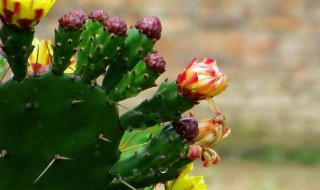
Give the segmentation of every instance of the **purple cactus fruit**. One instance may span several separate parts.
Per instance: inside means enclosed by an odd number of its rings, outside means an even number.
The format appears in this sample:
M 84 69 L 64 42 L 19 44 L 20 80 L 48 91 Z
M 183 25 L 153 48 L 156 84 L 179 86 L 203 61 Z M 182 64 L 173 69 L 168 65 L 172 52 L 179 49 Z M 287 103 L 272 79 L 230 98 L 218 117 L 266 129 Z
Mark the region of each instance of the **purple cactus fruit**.
M 199 131 L 198 127 L 198 123 L 196 119 L 192 117 L 183 117 L 176 121 L 172 123 L 172 124 L 176 131 L 181 137 L 189 142 L 193 142 L 196 136 L 198 135 Z
M 108 14 L 105 10 L 101 9 L 97 9 L 99 10 L 96 10 L 92 12 L 88 15 L 88 18 L 95 22 L 99 22 L 103 23 L 109 19 L 110 18 Z
M 116 17 L 109 18 L 108 20 L 104 22 L 104 25 L 105 27 L 108 31 L 109 32 L 114 34 L 117 35 L 125 36 L 127 32 L 127 26 L 126 24 L 121 17 L 116 16 Z
M 139 30 L 148 37 L 152 39 L 159 40 L 161 36 L 162 29 L 161 22 L 159 18 L 155 16 L 149 16 L 142 18 L 138 20 L 135 26 L 135 28 Z
M 161 74 L 165 72 L 165 69 L 166 63 L 163 58 L 162 56 L 161 56 L 157 53 L 149 53 L 144 59 L 144 60 L 148 67 L 149 68 L 155 72 Z
M 80 30 L 87 19 L 85 13 L 80 9 L 75 9 L 68 12 L 64 15 L 58 20 L 61 27 L 67 30 Z

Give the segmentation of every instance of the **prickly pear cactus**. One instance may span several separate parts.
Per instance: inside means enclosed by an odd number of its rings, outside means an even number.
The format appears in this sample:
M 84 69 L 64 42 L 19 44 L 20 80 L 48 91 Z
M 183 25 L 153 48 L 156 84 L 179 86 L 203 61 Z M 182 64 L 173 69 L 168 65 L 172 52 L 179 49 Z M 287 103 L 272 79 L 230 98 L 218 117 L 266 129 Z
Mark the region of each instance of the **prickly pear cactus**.
M 36 46 L 31 43 L 34 39 L 34 27 L 56 1 L 52 0 L 40 1 L 28 1 L 8 0 L 0 4 L 0 13 L 3 24 L 0 34 L 2 49 L 0 60 L 0 161 L 0 189 L 58 189 L 62 190 L 81 189 L 130 189 L 143 188 L 168 182 L 167 189 L 174 189 L 168 181 L 176 179 L 186 166 L 198 158 L 202 158 L 204 166 L 217 162 L 219 156 L 211 149 L 229 134 L 230 130 L 225 127 L 224 120 L 220 118 L 220 113 L 211 98 L 224 90 L 229 80 L 217 69 L 215 60 L 207 59 L 200 63 L 193 60 L 185 71 L 179 75 L 177 81 L 163 82 L 153 96 L 136 107 L 120 116 L 118 111 L 119 101 L 138 95 L 141 91 L 155 86 L 155 81 L 165 70 L 166 61 L 158 53 L 153 51 L 156 41 L 160 39 L 162 27 L 158 17 L 150 16 L 138 20 L 135 26 L 127 30 L 127 24 L 119 17 L 111 17 L 102 9 L 94 11 L 87 16 L 81 9 L 72 10 L 61 17 L 56 30 L 52 47 L 46 42 Z M 181 118 L 181 114 L 190 109 L 202 99 L 207 99 L 214 111 L 214 118 L 201 124 L 193 116 Z M 4 80 L 10 69 L 12 73 L 12 79 Z M 97 77 L 104 77 L 101 86 L 96 81 Z

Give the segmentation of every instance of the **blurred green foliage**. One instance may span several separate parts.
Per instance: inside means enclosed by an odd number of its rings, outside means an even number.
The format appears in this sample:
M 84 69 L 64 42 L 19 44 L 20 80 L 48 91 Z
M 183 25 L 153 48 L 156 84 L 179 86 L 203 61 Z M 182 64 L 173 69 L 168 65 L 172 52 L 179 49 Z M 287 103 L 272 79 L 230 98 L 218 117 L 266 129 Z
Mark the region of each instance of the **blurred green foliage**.
M 225 147 L 218 151 L 220 155 L 225 159 L 229 158 L 243 160 L 253 161 L 257 161 L 265 163 L 273 163 L 290 162 L 302 164 L 320 164 L 320 151 L 318 147 L 306 147 L 288 148 L 282 145 L 272 145 L 267 145 L 256 147 L 247 148 L 243 147 Z
M 0 56 L 0 79 L 2 77 L 5 72 L 5 68 L 6 62 L 5 58 L 1 55 Z

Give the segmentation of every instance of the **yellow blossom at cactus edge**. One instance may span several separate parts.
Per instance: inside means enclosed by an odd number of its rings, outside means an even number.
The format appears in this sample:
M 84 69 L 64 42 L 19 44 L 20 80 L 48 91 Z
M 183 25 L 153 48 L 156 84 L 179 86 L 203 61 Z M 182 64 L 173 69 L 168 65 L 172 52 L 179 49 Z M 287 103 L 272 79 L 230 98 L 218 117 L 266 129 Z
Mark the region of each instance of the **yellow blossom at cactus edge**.
M 188 165 L 187 165 L 185 169 L 184 169 L 176 180 L 171 181 L 167 182 L 166 187 L 167 190 L 207 190 L 207 187 L 205 183 L 204 182 L 203 176 L 188 176 L 190 172 L 193 168 L 193 164 L 192 163 Z
M 52 42 L 49 40 L 40 40 L 36 38 L 35 37 L 32 43 L 35 47 L 28 59 L 29 66 L 27 75 L 30 76 L 36 75 L 50 71 L 51 57 L 53 55 Z M 70 65 L 69 66 L 65 71 L 64 73 L 74 73 L 74 70 L 76 62 L 75 58 L 72 57 L 70 61 Z
M 37 24 L 41 18 L 43 18 L 49 11 L 54 4 L 55 4 L 56 0 L 1 0 L 0 3 L 0 16 L 3 23 L 10 25 L 14 25 L 18 27 L 19 28 L 26 28 L 31 27 Z
M 50 54 L 51 56 L 53 52 L 52 48 L 52 44 L 50 40 L 40 40 L 36 38 L 35 37 L 32 43 L 35 47 L 31 55 L 30 55 L 28 60 L 29 64 L 28 72 L 28 76 L 30 76 L 42 73 L 49 71 L 50 67 L 50 60 L 51 62 Z

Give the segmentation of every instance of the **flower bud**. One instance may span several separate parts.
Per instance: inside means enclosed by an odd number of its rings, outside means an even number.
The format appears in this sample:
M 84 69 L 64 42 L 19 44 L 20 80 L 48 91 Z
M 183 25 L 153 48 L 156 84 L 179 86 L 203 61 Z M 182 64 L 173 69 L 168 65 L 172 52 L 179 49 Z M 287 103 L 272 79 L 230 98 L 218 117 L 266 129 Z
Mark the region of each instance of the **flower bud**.
M 165 72 L 165 69 L 166 63 L 163 58 L 163 57 L 156 53 L 150 53 L 144 58 L 144 62 L 147 64 L 148 68 L 152 70 L 156 73 L 157 73 L 161 74 Z
M 208 97 L 212 97 L 217 95 L 224 91 L 228 85 L 229 79 L 224 74 L 219 71 L 215 60 L 211 59 L 205 59 L 201 62 L 197 63 L 197 60 L 194 58 L 183 73 L 179 74 L 177 80 L 177 88 L 186 96 L 191 99 L 196 101 L 205 99 Z
M 112 33 L 116 35 L 118 35 L 125 36 L 127 32 L 127 26 L 125 22 L 124 22 L 122 18 L 117 16 L 118 17 L 114 17 L 110 18 L 106 21 L 104 23 L 105 28 L 109 31 L 108 32 Z
M 142 18 L 138 20 L 135 26 L 136 29 L 141 30 L 141 32 L 151 39 L 159 40 L 161 36 L 162 28 L 161 22 L 159 18 L 155 16 L 149 16 Z
M 67 30 L 80 30 L 87 19 L 85 13 L 80 9 L 75 9 L 68 12 L 59 19 L 59 23 L 61 27 Z
M 198 126 L 197 120 L 195 118 L 191 117 L 182 117 L 184 118 L 180 118 L 179 120 L 172 123 L 173 126 L 177 132 L 181 137 L 189 142 L 192 142 L 197 135 L 199 131 Z
M 95 22 L 99 22 L 103 23 L 109 19 L 109 17 L 108 13 L 104 10 L 103 9 L 99 9 L 97 10 L 96 10 L 92 12 L 88 15 L 88 18 Z

